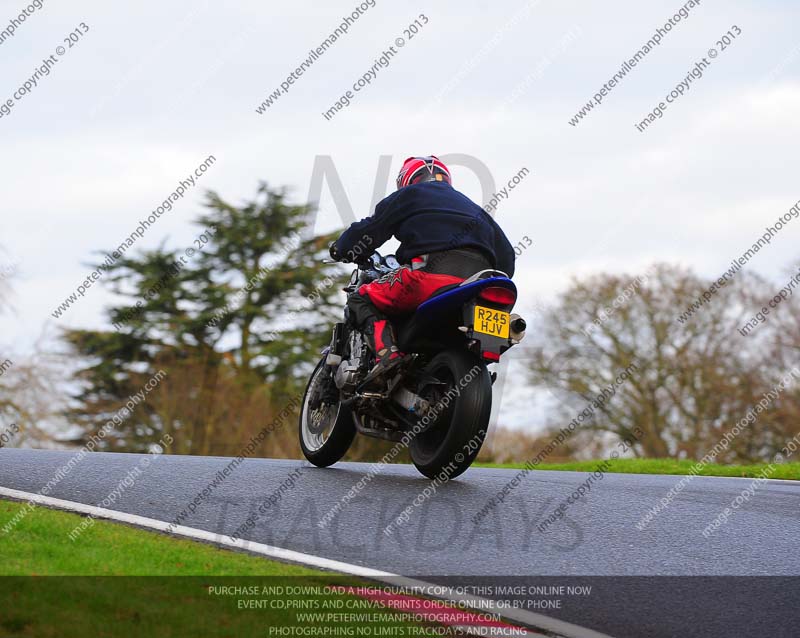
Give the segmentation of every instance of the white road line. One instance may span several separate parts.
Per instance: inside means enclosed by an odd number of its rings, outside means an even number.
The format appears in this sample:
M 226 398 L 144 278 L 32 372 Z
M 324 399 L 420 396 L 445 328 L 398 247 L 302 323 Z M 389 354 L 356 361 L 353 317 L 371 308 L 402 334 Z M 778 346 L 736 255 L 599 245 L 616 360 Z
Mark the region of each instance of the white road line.
M 458 592 L 449 587 L 365 567 L 241 539 L 232 540 L 226 536 L 199 529 L 183 526 L 174 526 L 170 523 L 154 519 L 23 491 L 0 487 L 0 496 L 93 516 L 97 518 L 121 522 L 170 534 L 246 551 L 280 560 L 374 580 L 416 591 L 420 594 L 445 601 L 462 603 L 474 610 L 500 614 L 505 619 L 540 628 L 568 638 L 611 638 L 610 636 L 563 621 L 525 610 L 504 608 L 499 609 L 495 601 Z M 540 637 L 539 633 L 527 632 L 517 636 Z
M 175 526 L 163 521 L 71 501 L 0 487 L 0 494 L 16 499 L 90 515 L 96 518 L 113 520 L 158 531 L 256 553 L 283 560 L 369 578 L 380 578 L 393 576 L 393 574 L 346 563 L 240 539 L 233 541 L 228 537 L 203 530 L 182 526 Z

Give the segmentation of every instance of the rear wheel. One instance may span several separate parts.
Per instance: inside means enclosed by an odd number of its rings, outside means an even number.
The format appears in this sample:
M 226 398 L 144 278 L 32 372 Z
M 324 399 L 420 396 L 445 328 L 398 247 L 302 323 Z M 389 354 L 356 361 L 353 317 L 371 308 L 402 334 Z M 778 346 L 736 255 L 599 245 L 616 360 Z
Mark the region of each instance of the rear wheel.
M 304 395 L 299 420 L 299 435 L 301 448 L 306 458 L 313 464 L 319 467 L 327 467 L 339 461 L 349 449 L 356 432 L 350 408 L 341 404 L 338 390 L 334 384 L 332 370 L 327 364 L 324 356 L 312 374 Z
M 427 414 L 436 419 L 428 429 L 416 435 L 409 445 L 412 461 L 419 471 L 427 477 L 432 479 L 437 476 L 448 479 L 459 475 L 469 468 L 480 450 L 487 432 L 491 410 L 492 389 L 490 376 L 485 363 L 474 355 L 464 350 L 449 350 L 439 354 L 426 366 L 424 374 L 431 379 L 419 392 L 432 406 Z

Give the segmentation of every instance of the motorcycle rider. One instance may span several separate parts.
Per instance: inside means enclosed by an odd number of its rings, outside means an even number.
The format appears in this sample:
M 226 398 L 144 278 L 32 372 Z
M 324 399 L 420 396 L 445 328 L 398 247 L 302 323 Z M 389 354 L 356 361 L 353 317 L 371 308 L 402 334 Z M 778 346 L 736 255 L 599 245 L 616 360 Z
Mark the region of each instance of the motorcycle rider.
M 382 375 L 397 364 L 403 356 L 398 347 L 390 317 L 410 313 L 432 296 L 462 282 L 483 269 L 497 269 L 513 277 L 515 254 L 509 241 L 495 220 L 478 205 L 451 186 L 450 170 L 435 156 L 406 158 L 396 180 L 397 190 L 376 204 L 374 215 L 352 224 L 330 247 L 331 258 L 338 261 L 358 261 L 354 248 L 365 245 L 374 251 L 394 235 L 401 243 L 397 257 L 402 266 L 373 282 L 363 285 L 348 297 L 347 306 L 356 326 L 364 333 L 376 358 L 375 367 L 370 373 L 371 378 Z

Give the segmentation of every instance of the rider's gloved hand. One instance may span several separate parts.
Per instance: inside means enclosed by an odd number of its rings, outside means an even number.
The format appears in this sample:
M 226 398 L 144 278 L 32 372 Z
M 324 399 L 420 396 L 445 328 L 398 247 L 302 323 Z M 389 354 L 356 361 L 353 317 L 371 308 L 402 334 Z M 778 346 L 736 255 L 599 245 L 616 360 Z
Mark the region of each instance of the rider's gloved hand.
M 329 246 L 329 253 L 331 257 L 334 261 L 347 261 L 343 257 L 339 252 L 337 246 L 337 242 L 333 241 Z

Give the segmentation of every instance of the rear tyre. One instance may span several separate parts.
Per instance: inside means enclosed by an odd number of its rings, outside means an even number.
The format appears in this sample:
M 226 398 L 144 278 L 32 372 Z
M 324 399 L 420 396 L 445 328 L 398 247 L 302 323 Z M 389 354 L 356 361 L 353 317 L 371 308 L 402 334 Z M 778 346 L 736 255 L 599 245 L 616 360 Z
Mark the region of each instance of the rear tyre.
M 459 475 L 468 469 L 478 454 L 486 436 L 491 412 L 492 389 L 490 375 L 484 362 L 473 354 L 463 350 L 449 350 L 436 355 L 425 369 L 425 374 L 439 381 L 419 390 L 423 397 L 431 403 L 431 409 L 428 414 L 436 413 L 434 424 L 413 438 L 409 447 L 412 461 L 419 471 L 428 478 L 438 477 L 448 479 Z
M 356 433 L 351 411 L 347 406 L 343 406 L 339 399 L 339 392 L 334 383 L 332 369 L 327 364 L 324 356 L 313 372 L 303 397 L 299 421 L 299 436 L 301 448 L 306 458 L 313 464 L 319 467 L 327 467 L 339 461 L 349 449 Z

